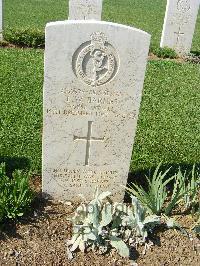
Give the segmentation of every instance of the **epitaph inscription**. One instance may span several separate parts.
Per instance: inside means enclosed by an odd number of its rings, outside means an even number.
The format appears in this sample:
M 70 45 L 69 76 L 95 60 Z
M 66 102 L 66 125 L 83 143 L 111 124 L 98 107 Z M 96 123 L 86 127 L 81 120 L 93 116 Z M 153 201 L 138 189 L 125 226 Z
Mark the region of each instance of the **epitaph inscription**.
M 66 21 L 48 24 L 46 28 L 45 62 L 44 97 L 43 157 L 43 191 L 51 196 L 62 200 L 79 201 L 78 194 L 84 194 L 87 199 L 91 199 L 97 186 L 103 191 L 111 191 L 115 200 L 122 201 L 124 190 L 127 180 L 138 116 L 150 40 L 150 35 L 139 30 L 113 23 L 85 21 Z

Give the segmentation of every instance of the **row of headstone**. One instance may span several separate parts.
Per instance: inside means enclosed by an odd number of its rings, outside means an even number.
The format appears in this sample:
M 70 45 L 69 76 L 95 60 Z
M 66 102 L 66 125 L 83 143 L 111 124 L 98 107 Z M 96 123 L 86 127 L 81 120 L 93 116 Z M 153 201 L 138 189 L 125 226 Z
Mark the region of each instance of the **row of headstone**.
M 161 40 L 160 47 L 168 47 L 174 49 L 178 54 L 183 55 L 189 53 L 191 49 L 194 32 L 200 3 L 200 0 L 167 0 L 167 4 L 164 22 Z M 101 20 L 102 6 L 102 0 L 69 0 L 69 20 Z M 3 0 L 0 0 L 0 40 L 2 40 L 3 24 Z
M 165 18 L 164 22 L 162 35 L 160 47 L 168 47 L 174 49 L 177 53 L 181 55 L 188 54 L 191 49 L 194 32 L 200 3 L 200 0 L 168 0 L 167 3 Z
M 89 201 L 92 197 L 96 187 L 103 191 L 111 191 L 115 200 L 122 201 L 124 194 L 124 186 L 126 186 L 137 123 L 150 41 L 150 35 L 140 30 L 119 24 L 90 20 L 77 20 L 80 18 L 101 18 L 100 8 L 95 8 L 95 14 L 92 7 L 87 11 L 82 4 L 82 10 L 74 11 L 73 2 L 76 7 L 76 1 L 70 1 L 69 18 L 77 19 L 51 23 L 46 26 L 44 83 L 43 136 L 43 193 L 58 199 L 76 202 L 80 200 L 77 194 L 83 194 Z
M 2 41 L 3 37 L 3 0 L 0 0 L 0 41 Z
M 92 19 L 97 20 L 101 20 L 102 6 L 102 1 L 104 0 L 69 0 L 69 19 L 72 20 L 88 20 Z M 0 0 L 0 42 L 3 38 L 3 0 Z
M 88 20 L 92 19 L 97 20 L 101 20 L 102 8 L 102 1 L 104 0 L 69 0 L 69 20 Z
M 167 3 L 165 16 L 162 34 L 160 46 L 162 47 L 168 47 L 173 49 L 180 55 L 188 54 L 190 52 L 197 18 L 200 0 L 167 0 Z M 102 6 L 102 0 L 69 0 L 69 18 L 74 20 L 79 19 L 88 20 L 90 19 L 101 20 Z

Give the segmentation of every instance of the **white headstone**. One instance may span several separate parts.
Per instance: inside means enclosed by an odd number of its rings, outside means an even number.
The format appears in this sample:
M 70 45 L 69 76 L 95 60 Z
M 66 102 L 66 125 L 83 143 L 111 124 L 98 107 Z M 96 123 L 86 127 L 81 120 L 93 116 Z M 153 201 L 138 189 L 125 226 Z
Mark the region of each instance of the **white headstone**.
M 92 20 L 90 19 L 97 20 L 101 20 L 102 8 L 102 1 L 104 0 L 69 0 L 69 19 L 72 20 Z
M 191 48 L 193 35 L 194 34 L 195 26 L 199 8 L 200 0 L 168 0 L 167 5 L 164 23 L 161 41 L 160 47 L 168 47 L 174 49 L 177 53 L 181 54 L 185 54 L 189 53 Z
M 91 199 L 97 185 L 101 191 L 112 191 L 116 200 L 122 200 L 124 193 L 122 185 L 126 185 L 129 169 L 141 98 L 150 41 L 150 35 L 137 29 L 113 23 L 89 21 L 66 21 L 47 24 L 46 31 L 44 93 L 43 153 L 43 191 L 57 199 L 75 201 L 81 200 L 78 194 L 84 194 L 87 199 Z
M 3 38 L 3 34 L 2 36 L 3 30 L 3 0 L 0 0 L 0 42 Z

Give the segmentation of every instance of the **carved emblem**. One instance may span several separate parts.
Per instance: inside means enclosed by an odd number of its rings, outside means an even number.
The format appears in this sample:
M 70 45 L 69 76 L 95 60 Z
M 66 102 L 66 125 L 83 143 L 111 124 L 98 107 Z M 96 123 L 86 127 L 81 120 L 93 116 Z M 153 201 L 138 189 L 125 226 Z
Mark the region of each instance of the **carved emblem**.
M 104 84 L 110 81 L 115 75 L 119 66 L 115 49 L 109 44 L 106 37 L 104 33 L 100 32 L 96 32 L 91 35 L 91 41 L 84 43 L 78 48 L 73 57 L 73 68 L 76 76 L 85 83 L 92 86 L 99 86 Z
M 190 10 L 191 6 L 190 5 L 190 0 L 178 0 L 177 5 L 177 9 L 182 12 L 184 13 Z

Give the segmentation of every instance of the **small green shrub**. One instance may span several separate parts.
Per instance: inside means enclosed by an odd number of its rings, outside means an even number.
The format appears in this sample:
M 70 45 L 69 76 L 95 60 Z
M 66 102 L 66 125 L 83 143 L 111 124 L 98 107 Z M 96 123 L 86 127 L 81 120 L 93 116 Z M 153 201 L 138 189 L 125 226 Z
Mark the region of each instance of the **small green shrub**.
M 161 165 L 162 164 L 159 164 L 154 173 L 152 179 L 146 176 L 146 178 L 148 185 L 147 191 L 141 186 L 139 186 L 133 183 L 132 183 L 125 189 L 132 195 L 133 195 L 139 199 L 139 200 L 143 205 L 148 210 L 149 214 L 155 214 L 159 215 L 162 211 L 163 205 L 166 200 L 168 195 L 166 187 L 169 182 L 173 179 L 174 179 L 174 176 L 165 180 L 166 176 L 170 169 L 170 168 L 166 171 L 163 173 L 158 171 Z
M 167 47 L 163 47 L 165 48 L 157 48 L 153 49 L 153 51 L 152 52 L 160 58 L 167 58 L 174 59 L 178 57 L 177 53 L 172 49 Z
M 29 208 L 33 199 L 33 193 L 30 188 L 29 185 L 29 175 L 22 172 L 23 171 L 16 170 L 13 174 L 12 178 L 9 178 L 6 174 L 5 168 L 5 164 L 1 164 L 0 167 L 0 221 L 7 219 L 15 219 L 24 215 L 24 214 Z
M 195 207 L 198 203 L 198 196 L 200 185 L 200 178 L 199 173 L 195 170 L 195 166 L 194 164 L 191 174 L 187 175 L 186 170 L 184 174 L 181 172 L 180 167 L 177 174 L 175 174 L 175 179 L 173 191 L 170 202 L 166 208 L 165 210 L 165 214 L 168 215 L 170 214 L 175 205 L 181 201 L 183 201 L 185 205 L 186 210 L 191 208 L 195 211 Z
M 195 166 L 194 164 L 192 171 L 188 176 L 185 170 L 184 175 L 179 168 L 179 170 L 178 173 L 175 178 L 179 184 L 183 184 L 181 186 L 180 194 L 184 195 L 183 198 L 184 204 L 185 202 L 185 207 L 186 209 L 196 207 L 194 206 L 198 204 L 198 195 L 200 187 L 200 176 L 198 172 L 196 171 L 195 170 Z
M 122 257 L 129 257 L 129 247 L 135 247 L 139 244 L 147 241 L 148 234 L 153 230 L 156 225 L 160 224 L 160 219 L 157 215 L 147 216 L 146 214 L 146 210 L 136 198 L 132 196 L 132 204 L 128 205 L 121 203 L 114 203 L 108 198 L 111 192 L 105 192 L 99 195 L 97 188 L 93 201 L 86 205 L 82 203 L 77 209 L 73 218 L 71 219 L 73 224 L 73 234 L 72 238 L 68 243 L 68 256 L 71 260 L 73 257 L 73 252 L 79 249 L 84 252 L 91 246 L 93 250 L 97 250 L 102 254 L 108 251 L 112 248 L 115 248 Z
M 45 45 L 45 35 L 43 31 L 38 29 L 30 28 L 24 28 L 16 29 L 6 28 L 4 31 L 4 39 L 9 42 L 13 44 L 21 46 L 25 46 L 35 48 L 43 48 Z
M 195 166 L 192 171 L 192 176 L 190 179 L 190 174 L 186 179 L 186 172 L 183 176 L 179 168 L 178 174 L 173 175 L 172 177 L 166 178 L 167 173 L 170 171 L 170 167 L 165 173 L 159 172 L 160 164 L 159 164 L 154 173 L 153 178 L 146 177 L 148 185 L 147 191 L 143 187 L 133 183 L 129 185 L 126 189 L 130 194 L 136 196 L 139 200 L 148 210 L 149 214 L 156 214 L 158 215 L 162 213 L 169 215 L 175 207 L 180 201 L 184 200 L 186 208 L 189 208 L 196 204 L 198 200 L 198 193 L 200 185 L 199 176 L 195 171 Z M 170 197 L 167 190 L 167 185 L 172 181 L 174 181 L 172 194 Z M 166 204 L 165 209 L 163 209 L 164 203 L 168 202 L 168 204 Z

